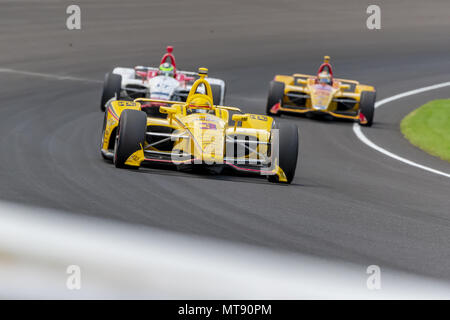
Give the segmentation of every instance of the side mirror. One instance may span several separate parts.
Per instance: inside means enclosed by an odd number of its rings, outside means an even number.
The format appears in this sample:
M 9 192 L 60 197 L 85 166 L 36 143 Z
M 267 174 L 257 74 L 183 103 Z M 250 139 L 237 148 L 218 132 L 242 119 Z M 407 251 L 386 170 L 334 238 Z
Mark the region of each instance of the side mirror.
M 305 79 L 297 79 L 297 84 L 306 85 L 307 84 L 307 80 Z
M 248 115 L 242 114 L 235 114 L 232 116 L 232 120 L 235 122 L 243 121 L 247 121 L 248 119 Z
M 171 125 L 172 123 L 173 117 L 176 112 L 177 114 L 177 108 L 173 106 L 160 106 L 159 111 L 161 112 L 159 113 L 164 113 L 168 114 L 169 122 Z
M 232 117 L 233 122 L 234 120 L 234 131 L 236 131 L 237 126 L 238 122 L 243 121 L 247 121 L 248 119 L 248 115 L 244 114 L 234 114 Z
M 159 110 L 161 113 L 165 113 L 171 115 L 175 114 L 177 112 L 177 108 L 172 106 L 161 106 L 159 109 Z
M 340 88 L 343 92 L 345 90 L 349 90 L 350 89 L 350 85 L 348 84 L 341 84 Z

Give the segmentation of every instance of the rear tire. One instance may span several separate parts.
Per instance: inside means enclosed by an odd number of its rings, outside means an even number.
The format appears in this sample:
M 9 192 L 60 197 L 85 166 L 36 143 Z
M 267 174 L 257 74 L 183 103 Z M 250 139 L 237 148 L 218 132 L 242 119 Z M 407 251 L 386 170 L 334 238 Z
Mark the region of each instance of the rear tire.
M 118 168 L 123 168 L 127 159 L 135 152 L 139 150 L 144 144 L 147 126 L 147 118 L 145 112 L 136 110 L 125 110 L 121 113 L 114 151 L 114 165 Z
M 369 127 L 372 125 L 374 117 L 375 108 L 376 92 L 368 91 L 364 91 L 361 93 L 360 102 L 360 113 L 362 113 L 367 120 L 367 124 L 361 124 L 361 122 L 360 121 L 360 125 Z
M 222 86 L 218 85 L 211 85 L 210 84 L 213 98 L 213 104 L 216 105 L 222 105 L 225 103 L 221 101 L 222 93 Z
M 101 111 L 105 111 L 105 106 L 108 101 L 109 100 L 114 97 L 117 96 L 118 100 L 120 98 L 121 88 L 122 77 L 120 75 L 111 73 L 107 73 L 105 76 L 105 79 L 102 94 L 100 107 Z
M 283 124 L 277 125 L 275 129 L 279 129 L 279 151 L 278 155 L 279 161 L 278 165 L 284 172 L 286 176 L 287 180 L 288 181 L 284 183 L 290 184 L 294 178 L 298 159 L 299 140 L 298 127 L 292 124 Z M 270 182 L 278 182 L 278 176 L 272 175 L 267 177 Z
M 269 91 L 267 101 L 266 110 L 266 114 L 272 116 L 278 116 L 281 114 L 271 112 L 272 107 L 279 102 L 281 105 L 284 97 L 284 94 L 285 84 L 281 82 L 275 81 L 271 81 L 269 87 Z

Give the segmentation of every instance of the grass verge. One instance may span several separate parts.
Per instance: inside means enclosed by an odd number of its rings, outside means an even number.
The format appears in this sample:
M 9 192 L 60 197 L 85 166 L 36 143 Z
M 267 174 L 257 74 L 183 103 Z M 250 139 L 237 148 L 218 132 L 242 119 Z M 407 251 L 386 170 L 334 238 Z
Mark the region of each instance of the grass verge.
M 410 113 L 402 120 L 400 125 L 402 134 L 414 145 L 434 156 L 450 162 L 450 99 L 445 100 L 437 100 L 431 101 Z

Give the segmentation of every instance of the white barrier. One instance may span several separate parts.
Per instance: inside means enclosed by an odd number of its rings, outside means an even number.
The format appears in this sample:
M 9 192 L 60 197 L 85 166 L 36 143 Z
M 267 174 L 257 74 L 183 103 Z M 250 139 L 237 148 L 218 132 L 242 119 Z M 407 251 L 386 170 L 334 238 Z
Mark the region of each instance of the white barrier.
M 277 252 L 261 248 L 178 234 L 137 226 L 43 209 L 35 209 L 4 203 L 0 205 L 0 298 L 50 298 L 73 299 L 109 298 L 182 299 L 350 299 L 381 299 L 450 298 L 450 285 L 439 281 L 415 276 L 381 267 L 381 290 L 369 290 L 366 285 L 368 275 L 365 266 L 333 261 L 285 252 Z M 81 289 L 69 290 L 66 285 L 69 276 L 66 272 L 68 265 L 80 266 Z

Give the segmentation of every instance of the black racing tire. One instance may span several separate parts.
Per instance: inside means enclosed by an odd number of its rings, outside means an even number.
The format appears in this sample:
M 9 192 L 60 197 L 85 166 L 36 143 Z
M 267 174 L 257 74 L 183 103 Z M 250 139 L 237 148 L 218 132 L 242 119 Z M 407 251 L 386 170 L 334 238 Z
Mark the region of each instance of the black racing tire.
M 126 160 L 135 152 L 139 150 L 144 144 L 147 126 L 147 118 L 145 112 L 137 110 L 132 110 L 126 109 L 121 114 L 117 131 L 116 140 L 114 151 L 114 165 L 118 168 L 124 168 Z
M 376 96 L 376 92 L 370 91 L 364 91 L 361 93 L 360 102 L 360 111 L 364 116 L 367 120 L 367 124 L 361 124 L 359 125 L 371 127 L 373 122 L 374 117 L 375 107 Z
M 272 116 L 278 116 L 281 114 L 279 113 L 272 113 L 271 110 L 274 105 L 278 103 L 283 103 L 285 85 L 283 82 L 273 81 L 271 81 L 269 85 L 269 89 L 266 108 L 266 114 Z
M 107 101 L 116 96 L 119 100 L 120 96 L 121 90 L 121 85 L 122 79 L 121 75 L 111 73 L 107 73 L 105 76 L 101 100 L 100 110 L 104 112 Z
M 284 172 L 288 181 L 283 183 L 290 184 L 294 178 L 297 164 L 299 149 L 299 138 L 298 129 L 296 125 L 290 124 L 277 124 L 274 128 L 279 130 L 279 141 L 278 150 L 279 166 Z M 271 182 L 278 182 L 278 176 L 274 175 L 270 175 L 267 179 Z
M 212 94 L 213 98 L 213 104 L 216 105 L 222 105 L 223 103 L 222 101 L 221 103 L 222 87 L 223 86 L 217 85 L 212 84 L 211 87 Z

